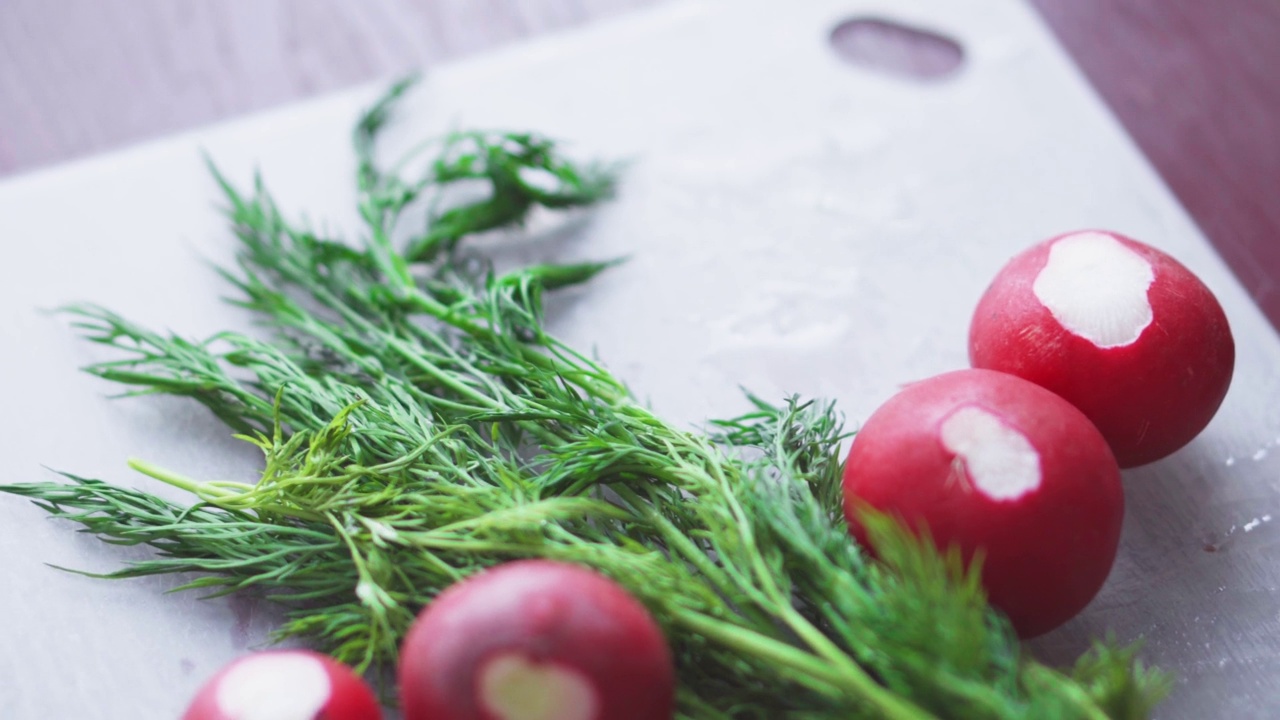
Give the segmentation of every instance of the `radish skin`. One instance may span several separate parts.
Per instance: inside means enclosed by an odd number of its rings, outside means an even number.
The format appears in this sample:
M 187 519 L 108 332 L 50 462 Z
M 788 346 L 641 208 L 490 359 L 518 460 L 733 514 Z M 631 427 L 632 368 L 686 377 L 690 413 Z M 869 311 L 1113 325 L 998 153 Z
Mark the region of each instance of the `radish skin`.
M 305 650 L 263 651 L 234 661 L 215 674 L 200 690 L 183 716 L 183 720 L 382 720 L 381 708 L 371 690 L 352 670 L 325 655 Z
M 1163 458 L 1187 444 L 1206 427 L 1225 398 L 1234 369 L 1234 344 L 1227 318 L 1212 292 L 1187 269 L 1165 253 L 1113 232 L 1085 231 L 1052 238 L 1016 256 L 998 274 L 979 301 L 970 329 L 969 351 L 971 366 L 1014 374 L 1055 392 L 1082 410 L 1107 438 L 1121 467 L 1135 467 Z
M 401 645 L 399 678 L 404 720 L 670 720 L 674 711 L 675 676 L 672 657 L 663 634 L 644 607 L 617 584 L 588 568 L 543 559 L 510 562 L 479 573 L 447 589 L 421 612 Z
M 858 518 L 864 506 L 896 516 L 913 528 L 924 527 L 939 547 L 957 546 L 966 562 L 983 553 L 982 580 L 992 605 L 1005 613 L 1020 637 L 1032 637 L 1052 630 L 1079 613 L 1101 589 L 1117 554 L 1124 504 L 1119 469 L 1104 439 L 1083 414 L 1059 397 L 1016 376 L 969 368 L 911 384 L 875 411 L 855 436 L 846 461 L 843 482 L 846 518 L 857 541 L 875 553 Z

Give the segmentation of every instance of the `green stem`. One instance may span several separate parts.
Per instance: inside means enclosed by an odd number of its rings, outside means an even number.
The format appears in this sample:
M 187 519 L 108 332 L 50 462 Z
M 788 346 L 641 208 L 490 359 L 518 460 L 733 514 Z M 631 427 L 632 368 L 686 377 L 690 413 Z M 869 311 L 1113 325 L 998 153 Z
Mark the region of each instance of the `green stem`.
M 670 611 L 676 623 L 726 648 L 763 661 L 775 672 L 822 695 L 835 698 L 844 697 L 860 701 L 885 720 L 937 720 L 936 716 L 908 701 L 894 695 L 861 672 L 852 674 L 792 645 L 684 608 L 672 607 Z
M 706 552 L 695 544 L 690 537 L 676 527 L 655 508 L 653 504 L 639 497 L 632 488 L 615 484 L 612 489 L 621 499 L 625 501 L 640 518 L 654 527 L 670 551 L 682 558 L 691 565 L 723 596 L 732 594 L 739 589 L 725 571 L 708 557 Z M 738 608 L 738 612 L 751 615 L 753 620 L 768 625 L 769 620 L 748 603 L 747 607 Z
M 307 511 L 296 507 L 288 507 L 273 503 L 264 503 L 255 498 L 250 502 L 247 496 L 252 494 L 252 487 L 245 491 L 230 490 L 216 483 L 197 481 L 136 458 L 132 458 L 127 461 L 130 468 L 147 476 L 188 492 L 213 505 L 228 510 L 244 511 L 250 509 L 259 514 L 271 514 L 314 522 L 327 522 L 324 515 Z
M 1028 684 L 1037 684 L 1050 690 L 1067 699 L 1083 713 L 1083 717 L 1089 720 L 1109 720 L 1108 714 L 1096 705 L 1079 686 L 1055 671 L 1045 666 L 1034 663 L 1027 663 L 1022 670 L 1023 680 Z

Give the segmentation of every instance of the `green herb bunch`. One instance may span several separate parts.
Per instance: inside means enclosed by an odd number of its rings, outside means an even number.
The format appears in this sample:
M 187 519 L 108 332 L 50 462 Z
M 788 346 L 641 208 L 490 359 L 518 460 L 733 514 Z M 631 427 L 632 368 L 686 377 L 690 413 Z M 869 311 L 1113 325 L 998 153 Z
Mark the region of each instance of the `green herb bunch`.
M 1167 687 L 1163 675 L 1143 668 L 1132 651 L 1099 644 L 1070 673 L 1057 672 L 1025 656 L 1006 622 L 986 606 L 975 571 L 884 517 L 869 517 L 880 559 L 868 561 L 847 534 L 841 512 L 839 446 L 846 436 L 832 405 L 789 398 L 775 405 L 753 398 L 754 411 L 691 433 L 657 417 L 600 364 L 547 335 L 543 320 L 543 293 L 591 279 L 609 264 L 538 265 L 500 274 L 462 242 L 481 232 L 520 225 L 534 208 L 588 207 L 612 194 L 612 170 L 569 162 L 549 140 L 530 134 L 465 132 L 420 146 L 388 171 L 376 160 L 375 141 L 406 81 L 364 114 L 355 131 L 359 209 L 365 225 L 359 244 L 321 236 L 284 218 L 261 183 L 245 194 L 218 175 L 240 251 L 237 266 L 222 271 L 242 306 L 271 331 L 269 342 L 231 331 L 200 341 L 152 332 L 97 306 L 71 307 L 80 332 L 120 354 L 87 370 L 139 393 L 195 398 L 266 457 L 258 482 L 197 482 L 138 461 L 135 469 L 193 494 L 191 504 L 177 504 L 138 490 L 70 475 L 62 482 L 3 486 L 112 543 L 150 545 L 157 554 L 109 575 L 114 578 L 196 572 L 188 588 L 222 594 L 256 590 L 288 609 L 277 638 L 301 638 L 362 669 L 390 666 L 414 614 L 444 588 L 475 571 L 517 557 L 543 557 L 584 564 L 617 580 L 649 607 L 671 640 L 680 673 L 679 718 L 804 718 L 1142 718 Z M 489 193 L 479 200 L 449 200 L 457 183 L 485 184 Z M 414 206 L 429 207 L 425 230 L 401 221 Z M 436 155 L 417 172 L 405 171 L 427 151 Z

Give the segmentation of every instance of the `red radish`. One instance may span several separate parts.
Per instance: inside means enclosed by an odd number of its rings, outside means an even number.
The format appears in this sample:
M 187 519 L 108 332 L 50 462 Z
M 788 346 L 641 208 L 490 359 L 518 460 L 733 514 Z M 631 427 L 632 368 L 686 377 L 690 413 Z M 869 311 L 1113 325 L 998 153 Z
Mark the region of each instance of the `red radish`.
M 232 662 L 217 673 L 203 686 L 184 715 L 182 720 L 381 720 L 382 714 L 379 703 L 365 682 L 346 666 L 322 654 L 303 650 L 279 650 L 256 653 Z
M 972 366 L 1015 374 L 1059 394 L 1084 412 L 1107 439 L 1121 467 L 1133 467 L 1157 460 L 1184 446 L 1207 425 L 1224 399 L 1234 370 L 1234 344 L 1226 316 L 1213 294 L 1195 275 L 1165 253 L 1113 232 L 1085 231 L 1052 238 L 1021 253 L 1002 269 L 979 302 L 970 330 L 969 351 Z
M 673 716 L 675 682 L 672 656 L 663 635 L 644 607 L 616 583 L 584 567 L 552 561 L 525 560 L 507 563 L 468 578 L 443 592 L 420 614 L 403 643 L 400 656 L 399 683 L 405 720 L 668 720 Z
M 869 541 L 857 518 L 860 506 L 865 505 L 900 518 L 914 529 L 924 525 L 939 547 L 958 546 L 967 562 L 983 550 L 982 580 L 991 604 L 1004 612 L 1022 638 L 1042 634 L 1069 620 L 1087 605 L 1106 580 L 1117 552 L 1124 504 L 1119 469 L 1103 437 L 1080 411 L 1047 390 L 1008 374 L 970 369 L 948 373 L 909 385 L 874 412 L 856 434 L 845 464 L 843 483 L 846 517 L 856 538 L 866 547 Z

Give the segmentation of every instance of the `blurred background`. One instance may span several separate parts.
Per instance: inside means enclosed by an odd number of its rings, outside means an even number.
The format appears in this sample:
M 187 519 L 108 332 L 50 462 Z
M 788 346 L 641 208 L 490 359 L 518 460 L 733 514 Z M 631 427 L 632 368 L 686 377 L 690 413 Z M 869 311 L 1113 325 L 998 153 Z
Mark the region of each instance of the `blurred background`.
M 117 0 L 0 0 L 0 178 L 417 68 L 425 68 L 527 38 L 609 19 L 620 21 L 640 8 L 688 0 Z M 1274 323 L 1280 326 L 1280 16 L 1278 0 L 1006 0 L 1033 4 Z

